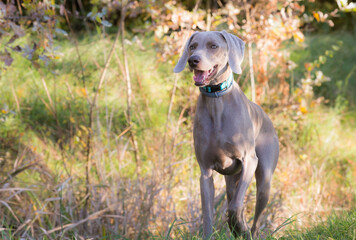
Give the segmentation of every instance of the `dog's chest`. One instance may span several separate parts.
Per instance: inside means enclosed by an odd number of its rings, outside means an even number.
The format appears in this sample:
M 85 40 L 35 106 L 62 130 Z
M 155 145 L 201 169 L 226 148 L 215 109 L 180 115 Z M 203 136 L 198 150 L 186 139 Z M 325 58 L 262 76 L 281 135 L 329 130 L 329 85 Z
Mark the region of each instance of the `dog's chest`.
M 228 128 L 225 128 L 226 121 L 222 120 L 217 124 L 211 120 L 197 121 L 195 122 L 194 135 L 194 142 L 197 159 L 199 163 L 207 168 L 213 169 L 223 175 L 233 175 L 237 173 L 241 170 L 241 160 L 243 160 L 245 152 L 243 143 L 241 142 L 242 138 L 239 137 L 235 128 L 231 124 Z M 220 128 L 217 127 L 219 124 Z
M 251 143 L 251 138 L 253 144 L 253 131 L 251 122 L 246 122 L 246 120 L 240 117 L 231 117 L 234 116 L 244 115 L 243 110 L 237 106 L 231 106 L 227 107 L 216 101 L 214 106 L 209 105 L 204 107 L 198 107 L 194 124 L 194 141 L 197 158 L 203 159 L 211 165 L 214 165 L 214 168 L 223 170 L 234 164 L 236 159 L 242 160 L 246 152 L 247 148 Z M 236 114 L 230 114 L 232 110 Z

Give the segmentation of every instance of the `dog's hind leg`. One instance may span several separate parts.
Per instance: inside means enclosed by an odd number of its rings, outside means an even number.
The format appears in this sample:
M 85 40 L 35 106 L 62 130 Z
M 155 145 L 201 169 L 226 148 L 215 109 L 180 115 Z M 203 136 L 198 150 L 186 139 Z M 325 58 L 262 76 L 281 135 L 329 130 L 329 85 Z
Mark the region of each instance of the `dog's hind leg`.
M 256 184 L 257 188 L 255 213 L 253 225 L 251 231 L 254 238 L 257 238 L 259 226 L 259 219 L 263 211 L 267 205 L 269 198 L 270 190 L 272 175 L 276 166 L 277 161 L 278 157 L 278 139 L 277 142 L 273 143 L 271 147 L 271 142 L 264 144 L 259 144 L 256 148 L 256 153 L 258 157 L 259 161 L 255 174 L 256 178 Z
M 255 212 L 254 221 L 251 230 L 251 232 L 254 238 L 257 236 L 259 227 L 259 219 L 261 215 L 261 214 L 267 205 L 269 198 L 270 189 L 271 181 L 271 174 L 267 173 L 261 168 L 256 168 L 259 169 L 255 172 L 259 172 L 256 176 L 256 182 L 257 188 L 256 201 Z

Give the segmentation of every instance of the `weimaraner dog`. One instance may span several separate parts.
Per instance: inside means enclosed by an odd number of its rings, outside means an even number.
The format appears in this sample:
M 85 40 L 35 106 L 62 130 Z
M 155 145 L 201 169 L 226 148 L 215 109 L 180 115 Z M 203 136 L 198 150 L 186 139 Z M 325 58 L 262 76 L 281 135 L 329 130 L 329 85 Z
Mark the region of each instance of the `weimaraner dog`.
M 258 221 L 260 216 L 267 204 L 269 196 L 272 175 L 276 167 L 279 153 L 279 144 L 277 135 L 271 121 L 264 111 L 257 105 L 248 100 L 239 86 L 233 79 L 232 72 L 241 74 L 241 64 L 244 54 L 244 42 L 237 37 L 224 31 L 220 32 L 196 32 L 188 39 L 182 55 L 173 71 L 179 73 L 184 69 L 187 62 L 190 70 L 194 72 L 194 81 L 196 86 L 200 87 L 200 94 L 197 105 L 193 132 L 196 157 L 201 170 L 200 184 L 203 218 L 203 232 L 204 238 L 210 238 L 213 233 L 213 219 L 214 197 L 213 170 L 224 175 L 226 183 L 226 189 L 228 204 L 228 221 L 231 232 L 236 236 L 242 235 L 248 238 L 256 238 L 259 226 Z M 257 192 L 254 222 L 250 233 L 243 214 L 243 205 L 246 192 L 254 174 L 256 178 Z

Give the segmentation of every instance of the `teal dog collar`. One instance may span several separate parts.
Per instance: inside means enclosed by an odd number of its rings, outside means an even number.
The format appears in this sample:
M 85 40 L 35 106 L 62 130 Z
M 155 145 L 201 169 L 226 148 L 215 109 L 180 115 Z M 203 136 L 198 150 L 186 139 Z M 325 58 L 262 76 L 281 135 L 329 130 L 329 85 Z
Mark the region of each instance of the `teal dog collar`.
M 217 85 L 210 85 L 202 87 L 199 88 L 201 93 L 206 96 L 210 97 L 214 97 L 217 98 L 222 96 L 229 92 L 232 88 L 233 80 L 233 75 L 231 72 L 231 74 L 227 80 Z

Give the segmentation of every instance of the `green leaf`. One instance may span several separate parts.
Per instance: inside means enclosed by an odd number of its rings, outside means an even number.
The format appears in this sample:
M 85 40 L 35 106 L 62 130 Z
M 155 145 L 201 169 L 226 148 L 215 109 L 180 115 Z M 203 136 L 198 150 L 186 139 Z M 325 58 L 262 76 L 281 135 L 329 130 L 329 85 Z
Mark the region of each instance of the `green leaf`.
M 98 13 L 98 8 L 95 6 L 94 6 L 91 12 L 93 17 L 94 16 Z
M 96 21 L 100 23 L 102 22 L 102 21 L 98 15 L 96 17 Z
M 95 23 L 97 33 L 98 33 L 100 36 L 101 32 L 100 26 L 99 26 L 96 24 Z
M 110 27 L 113 25 L 111 23 L 105 20 L 102 20 L 101 23 L 104 27 Z
M 340 47 L 336 45 L 332 45 L 333 50 L 337 51 L 341 48 Z
M 68 36 L 68 33 L 62 29 L 56 28 L 55 30 L 56 32 L 65 36 Z
M 326 61 L 327 60 L 325 56 L 321 55 L 320 57 L 319 55 L 319 62 L 322 64 L 324 64 Z

